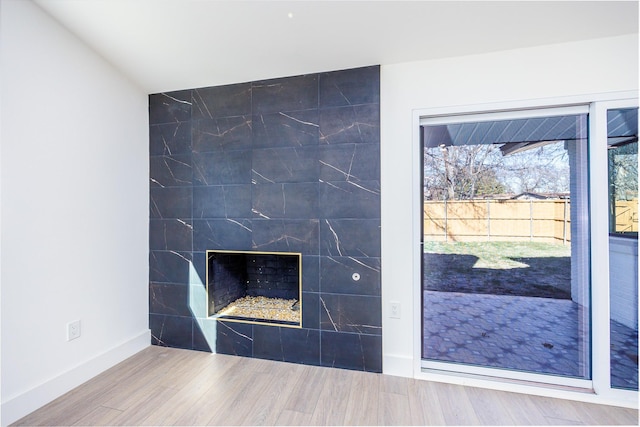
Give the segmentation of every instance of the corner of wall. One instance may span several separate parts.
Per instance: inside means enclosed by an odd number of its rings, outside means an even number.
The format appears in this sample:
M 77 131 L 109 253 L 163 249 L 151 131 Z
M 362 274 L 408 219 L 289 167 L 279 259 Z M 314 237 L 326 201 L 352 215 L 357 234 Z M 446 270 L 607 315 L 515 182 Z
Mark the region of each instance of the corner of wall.
M 149 330 L 144 330 L 137 335 L 122 343 L 53 378 L 47 380 L 23 393 L 3 401 L 0 407 L 1 419 L 1 425 L 6 426 L 18 420 L 51 401 L 137 353 L 150 345 L 151 336 Z

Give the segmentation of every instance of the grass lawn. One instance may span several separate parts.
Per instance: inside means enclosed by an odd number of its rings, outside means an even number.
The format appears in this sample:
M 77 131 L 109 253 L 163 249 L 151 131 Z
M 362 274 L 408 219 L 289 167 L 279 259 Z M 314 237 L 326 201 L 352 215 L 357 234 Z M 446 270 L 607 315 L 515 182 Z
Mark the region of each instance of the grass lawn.
M 533 242 L 425 242 L 423 264 L 425 289 L 441 291 L 542 297 L 566 299 L 570 299 L 571 263 L 571 251 L 570 246 Z
M 571 246 L 567 245 L 533 242 L 424 242 L 424 252 L 427 253 L 471 255 L 478 257 L 475 268 L 492 268 L 497 269 L 524 268 L 524 264 L 517 259 L 534 258 L 563 257 L 571 257 Z

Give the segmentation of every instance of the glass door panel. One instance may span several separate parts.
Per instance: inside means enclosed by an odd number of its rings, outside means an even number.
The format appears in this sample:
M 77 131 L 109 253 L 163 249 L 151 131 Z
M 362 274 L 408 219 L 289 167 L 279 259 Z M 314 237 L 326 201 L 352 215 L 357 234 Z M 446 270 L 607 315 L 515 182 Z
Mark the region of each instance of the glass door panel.
M 423 323 L 422 360 L 520 371 L 590 380 L 590 302 L 587 165 L 587 114 L 565 114 L 549 111 L 549 115 L 521 113 L 514 119 L 456 118 L 423 120 L 421 130 L 423 153 L 423 250 L 422 269 Z
M 609 185 L 609 266 L 610 300 L 610 333 L 611 387 L 616 388 L 638 390 L 638 134 L 638 108 L 607 110 L 607 121 L 608 175 Z

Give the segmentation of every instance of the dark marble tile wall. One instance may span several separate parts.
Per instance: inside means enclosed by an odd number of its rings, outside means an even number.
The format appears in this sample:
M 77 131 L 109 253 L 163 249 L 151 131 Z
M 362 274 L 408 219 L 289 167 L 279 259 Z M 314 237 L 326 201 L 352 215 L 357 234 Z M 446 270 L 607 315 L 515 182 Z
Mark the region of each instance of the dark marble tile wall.
M 378 372 L 382 370 L 381 295 L 380 272 L 380 175 L 379 66 L 150 95 L 150 325 L 154 344 L 299 363 Z M 190 271 L 195 271 L 205 283 L 205 251 L 209 249 L 301 252 L 303 257 L 302 329 L 218 321 L 214 350 L 205 339 L 189 305 Z

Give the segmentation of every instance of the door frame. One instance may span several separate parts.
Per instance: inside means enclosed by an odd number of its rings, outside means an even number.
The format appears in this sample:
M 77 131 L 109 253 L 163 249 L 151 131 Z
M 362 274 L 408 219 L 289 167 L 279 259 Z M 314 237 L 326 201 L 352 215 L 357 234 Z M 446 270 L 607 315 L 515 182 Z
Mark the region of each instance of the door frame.
M 503 390 L 605 403 L 618 404 L 622 402 L 629 406 L 637 407 L 638 392 L 628 390 L 612 389 L 610 383 L 609 318 L 608 212 L 606 203 L 590 203 L 589 207 L 591 250 L 590 260 L 592 301 L 599 302 L 591 305 L 591 352 L 592 380 L 565 378 L 561 381 L 555 376 L 440 362 L 430 362 L 425 370 L 421 356 L 422 344 L 422 278 L 421 274 L 422 256 L 422 155 L 420 139 L 420 123 L 428 118 L 456 120 L 456 116 L 493 113 L 537 114 L 533 111 L 563 107 L 587 109 L 589 114 L 588 173 L 589 189 L 589 200 L 608 200 L 608 176 L 606 148 L 606 109 L 638 106 L 638 91 L 626 91 L 585 95 L 470 105 L 461 105 L 412 110 L 413 186 L 412 227 L 413 231 L 413 305 L 414 345 L 413 370 L 415 378 Z

